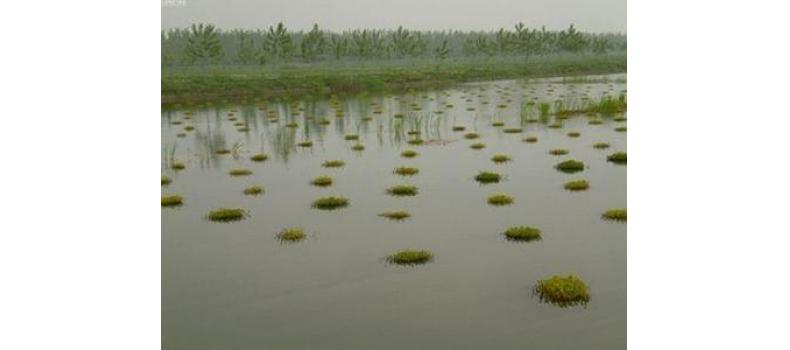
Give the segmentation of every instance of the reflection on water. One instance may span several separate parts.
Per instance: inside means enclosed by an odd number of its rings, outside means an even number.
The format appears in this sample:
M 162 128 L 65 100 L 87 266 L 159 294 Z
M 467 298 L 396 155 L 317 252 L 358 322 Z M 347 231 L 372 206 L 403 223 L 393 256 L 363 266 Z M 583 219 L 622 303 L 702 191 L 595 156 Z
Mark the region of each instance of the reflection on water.
M 241 105 L 162 112 L 162 174 L 172 181 L 162 188 L 163 195 L 183 195 L 183 206 L 162 209 L 163 311 L 163 349 L 332 348 L 533 348 L 538 349 L 625 348 L 625 259 L 626 225 L 600 220 L 601 211 L 626 206 L 626 166 L 605 161 L 608 154 L 626 150 L 626 133 L 614 129 L 625 125 L 624 113 L 602 113 L 618 103 L 587 114 L 581 110 L 609 95 L 615 101 L 625 93 L 624 75 L 569 80 L 506 81 L 466 84 L 453 89 L 386 96 L 362 95 L 350 98 L 268 101 Z M 541 276 L 574 273 L 588 281 L 593 299 L 585 308 L 564 308 L 540 302 L 525 292 Z M 381 263 L 386 256 L 403 249 L 431 250 L 436 261 L 423 266 L 401 267 Z M 539 227 L 545 234 L 541 241 L 526 245 L 501 239 L 501 231 L 516 224 Z M 244 209 L 250 214 L 245 220 L 228 224 L 205 221 L 207 212 L 222 207 Z M 335 195 L 346 197 L 354 204 L 336 212 L 310 209 L 315 199 Z M 304 228 L 306 237 L 297 243 L 282 245 L 276 235 L 289 227 Z M 406 182 L 420 188 L 416 196 L 388 196 L 386 189 Z M 555 170 L 556 163 L 573 159 L 584 162 L 583 171 L 569 175 Z M 473 179 L 481 170 L 502 173 L 503 181 L 482 186 Z M 515 198 L 514 204 L 497 208 L 486 204 L 491 193 L 505 193 Z M 565 181 L 587 179 L 590 189 L 574 192 L 564 190 Z M 391 172 L 402 165 L 417 168 L 420 172 L 406 179 Z M 331 187 L 313 186 L 309 183 L 321 174 L 334 178 Z M 409 220 L 386 220 L 380 213 L 409 211 Z M 242 190 L 256 184 L 266 188 L 261 196 L 245 196 Z M 231 168 L 249 168 L 253 175 L 233 178 L 227 174 Z M 325 168 L 320 165 L 330 159 L 344 160 L 345 167 Z M 253 162 L 248 158 L 261 152 L 270 156 L 265 162 Z M 492 163 L 493 154 L 508 155 L 510 162 Z M 412 159 L 400 156 L 408 148 L 420 153 Z M 549 155 L 550 149 L 568 149 L 568 155 Z M 170 170 L 174 162 L 185 163 L 185 170 Z M 468 148 L 477 141 L 486 145 L 481 151 Z M 609 143 L 609 149 L 594 149 L 597 142 Z M 464 139 L 465 133 L 479 133 L 479 139 Z M 346 135 L 358 135 L 358 140 L 347 140 Z

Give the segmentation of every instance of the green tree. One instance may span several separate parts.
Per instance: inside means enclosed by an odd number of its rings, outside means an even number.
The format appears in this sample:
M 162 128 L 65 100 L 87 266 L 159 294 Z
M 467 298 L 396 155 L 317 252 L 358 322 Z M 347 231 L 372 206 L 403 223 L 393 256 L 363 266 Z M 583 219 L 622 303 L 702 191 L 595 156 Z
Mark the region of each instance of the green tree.
M 317 24 L 314 24 L 312 30 L 305 35 L 300 45 L 301 55 L 306 61 L 313 61 L 324 53 L 326 49 L 326 40 L 323 32 L 319 29 Z
M 293 44 L 291 36 L 287 32 L 287 30 L 282 22 L 279 22 L 276 27 L 270 26 L 264 37 L 262 50 L 263 52 L 262 57 L 267 57 L 277 59 L 286 59 L 292 56 L 293 50 Z
M 216 62 L 223 54 L 223 49 L 218 36 L 218 32 L 213 25 L 206 25 L 202 24 L 197 25 L 193 24 L 187 40 L 187 44 L 185 50 L 185 55 L 190 63 L 205 63 Z
M 251 35 L 247 33 L 242 32 L 238 34 L 239 48 L 237 54 L 237 61 L 242 64 L 252 64 L 258 62 L 258 52 L 256 52 L 253 40 Z
M 437 47 L 434 51 L 435 55 L 438 59 L 443 61 L 444 60 L 448 57 L 449 53 L 449 49 L 447 47 L 447 39 L 445 38 L 440 46 Z

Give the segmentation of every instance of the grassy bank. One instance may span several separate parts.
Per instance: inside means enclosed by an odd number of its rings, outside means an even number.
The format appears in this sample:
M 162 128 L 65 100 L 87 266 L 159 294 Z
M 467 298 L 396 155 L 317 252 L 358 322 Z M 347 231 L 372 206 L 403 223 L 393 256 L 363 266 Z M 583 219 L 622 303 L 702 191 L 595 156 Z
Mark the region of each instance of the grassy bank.
M 175 107 L 199 104 L 235 102 L 286 97 L 322 96 L 351 94 L 362 92 L 394 92 L 412 89 L 439 88 L 449 86 L 456 83 L 489 80 L 614 73 L 626 72 L 626 53 L 615 53 L 604 55 L 564 55 L 536 57 L 527 62 L 515 60 L 461 60 L 438 62 L 428 60 L 385 63 L 333 64 L 290 65 L 278 66 L 240 66 L 162 67 L 161 100 L 163 107 Z

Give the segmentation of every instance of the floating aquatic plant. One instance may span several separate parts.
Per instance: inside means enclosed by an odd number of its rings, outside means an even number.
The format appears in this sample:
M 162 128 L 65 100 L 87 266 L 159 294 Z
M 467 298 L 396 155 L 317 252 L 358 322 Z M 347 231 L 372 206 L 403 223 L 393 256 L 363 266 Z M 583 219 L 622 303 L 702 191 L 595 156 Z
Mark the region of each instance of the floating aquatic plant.
M 503 176 L 499 174 L 494 172 L 481 171 L 475 176 L 475 180 L 479 182 L 484 184 L 491 183 L 497 183 L 501 181 L 502 177 Z
M 562 172 L 568 173 L 572 173 L 579 172 L 584 170 L 584 163 L 580 161 L 574 160 L 566 160 L 555 165 L 556 169 Z
M 231 150 L 222 148 L 224 149 L 219 149 L 215 151 L 215 154 L 222 155 L 228 154 L 231 153 Z
M 505 133 L 519 133 L 523 132 L 523 129 L 519 128 L 507 128 L 502 131 Z
M 355 151 L 363 151 L 365 149 L 364 145 L 358 143 L 351 147 L 352 150 Z
M 513 203 L 514 202 L 514 198 L 506 194 L 505 194 L 499 193 L 501 194 L 494 194 L 488 197 L 487 201 L 489 205 L 500 206 L 509 205 Z
M 355 134 L 347 134 L 349 135 L 345 135 L 344 138 L 346 140 L 357 140 L 359 139 L 359 135 Z
M 465 131 L 466 128 L 463 126 L 453 126 L 452 130 L 457 132 L 464 131 Z
M 538 138 L 534 136 L 529 136 L 531 137 L 526 137 L 526 138 L 522 140 L 527 143 L 536 143 L 538 140 Z
M 469 146 L 469 148 L 477 150 L 482 149 L 486 147 L 486 145 L 482 143 L 474 143 Z
M 608 210 L 602 214 L 602 218 L 606 220 L 616 221 L 621 222 L 626 222 L 627 220 L 627 211 L 626 207 L 621 209 L 614 209 Z
M 250 160 L 257 162 L 262 162 L 267 160 L 268 159 L 268 155 L 261 153 L 260 154 L 256 154 L 250 157 Z
M 285 228 L 279 232 L 276 236 L 278 240 L 285 243 L 285 242 L 289 243 L 296 242 L 303 240 L 306 236 L 302 228 Z
M 394 196 L 416 196 L 418 193 L 418 187 L 411 185 L 397 185 L 387 189 L 387 193 Z
M 171 164 L 171 168 L 175 170 L 181 170 L 185 169 L 185 167 L 184 163 L 180 162 L 174 162 Z
M 168 196 L 162 196 L 161 199 L 161 206 L 166 207 L 168 207 L 179 206 L 183 204 L 183 199 L 181 196 L 177 195 L 170 195 Z
M 244 176 L 251 175 L 252 173 L 252 171 L 248 169 L 238 168 L 234 168 L 229 171 L 229 175 L 234 176 Z
M 246 211 L 242 209 L 236 208 L 220 208 L 209 212 L 207 217 L 210 221 L 221 222 L 227 222 L 238 221 L 244 219 L 247 215 Z
M 378 214 L 379 216 L 387 218 L 392 220 L 399 221 L 411 217 L 411 215 L 409 212 L 400 210 L 402 211 L 391 211 L 385 212 Z
M 424 143 L 424 141 L 422 139 L 418 138 L 414 139 L 412 139 L 408 141 L 408 144 L 413 145 L 420 145 Z
M 585 180 L 581 179 L 579 180 L 575 180 L 567 182 L 563 185 L 566 190 L 573 191 L 580 191 L 585 190 L 589 188 L 589 183 Z
M 573 137 L 573 138 L 581 136 L 579 132 L 570 132 L 568 133 L 567 134 L 568 137 Z
M 503 234 L 508 240 L 517 241 L 522 241 L 526 242 L 530 241 L 541 240 L 542 238 L 541 234 L 541 230 L 537 228 L 526 226 L 516 226 L 508 228 Z
M 308 141 L 302 141 L 298 143 L 297 142 L 297 146 L 302 147 L 312 147 L 313 144 L 312 141 L 306 140 Z
M 501 163 L 508 162 L 512 159 L 507 155 L 503 154 L 497 154 L 493 156 L 492 156 L 491 160 L 495 163 Z
M 264 192 L 264 188 L 262 186 L 254 185 L 244 189 L 243 193 L 246 195 L 259 195 L 263 193 Z
M 614 130 L 617 132 L 625 132 L 627 131 L 627 127 L 623 126 L 621 127 L 616 127 Z
M 310 182 L 310 183 L 315 186 L 322 187 L 327 187 L 333 184 L 333 180 L 331 177 L 327 176 L 320 176 L 315 178 Z
M 604 142 L 601 142 L 593 144 L 593 147 L 596 149 L 605 149 L 610 147 L 610 144 Z
M 537 295 L 541 301 L 553 304 L 560 307 L 566 307 L 578 305 L 585 305 L 590 301 L 589 288 L 585 282 L 578 277 L 573 275 L 569 275 L 564 277 L 555 275 L 549 278 L 538 280 L 536 285 L 533 290 L 533 295 Z
M 162 175 L 161 182 L 161 186 L 165 186 L 169 185 L 172 181 L 170 178 L 164 175 Z
M 341 167 L 345 165 L 345 162 L 341 160 L 327 160 L 329 161 L 325 161 L 322 165 L 323 167 L 332 168 L 337 167 Z
M 331 196 L 327 197 L 323 197 L 316 200 L 312 203 L 312 207 L 317 209 L 328 210 L 332 210 L 336 209 L 343 208 L 349 205 L 349 201 L 347 198 L 339 196 Z
M 401 250 L 392 255 L 388 257 L 388 261 L 395 264 L 402 265 L 414 265 L 423 264 L 429 262 L 433 260 L 433 255 L 430 251 L 424 250 Z
M 475 133 L 468 133 L 464 135 L 464 138 L 469 139 L 475 139 L 479 138 L 479 134 Z
M 416 151 L 412 150 L 406 150 L 401 153 L 402 158 L 403 157 L 408 158 L 412 158 L 417 156 L 418 154 Z
M 500 127 L 504 126 L 504 122 L 500 121 L 495 121 L 494 123 L 493 121 L 491 125 L 494 127 Z
M 291 128 L 297 128 L 298 126 L 298 124 L 294 122 L 290 123 L 285 124 L 286 127 Z
M 624 152 L 617 152 L 607 156 L 607 160 L 608 162 L 612 162 L 616 164 L 626 164 L 627 162 L 627 154 Z
M 557 155 L 557 156 L 561 155 L 565 155 L 569 153 L 570 152 L 566 149 L 553 149 L 549 151 L 549 154 L 553 155 Z
M 399 175 L 406 176 L 416 175 L 419 171 L 419 169 L 414 167 L 410 167 L 402 166 L 403 167 L 394 168 L 396 169 L 392 172 Z

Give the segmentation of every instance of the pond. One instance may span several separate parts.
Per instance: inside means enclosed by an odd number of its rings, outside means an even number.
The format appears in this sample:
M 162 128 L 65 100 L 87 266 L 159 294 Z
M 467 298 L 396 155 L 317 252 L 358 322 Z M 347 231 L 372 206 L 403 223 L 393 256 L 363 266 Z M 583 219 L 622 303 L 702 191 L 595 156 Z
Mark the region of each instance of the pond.
M 606 160 L 609 155 L 626 151 L 625 113 L 561 113 L 609 95 L 615 100 L 626 93 L 625 74 L 567 79 L 513 80 L 464 84 L 448 90 L 307 100 L 276 101 L 162 112 L 161 125 L 162 160 L 163 196 L 181 195 L 182 204 L 162 206 L 162 344 L 165 349 L 451 348 L 612 349 L 626 348 L 626 223 L 601 218 L 607 210 L 626 207 L 626 164 Z M 555 275 L 581 277 L 589 287 L 590 302 L 566 308 L 543 301 L 532 293 L 537 281 Z M 403 249 L 428 250 L 433 259 L 421 265 L 395 265 L 387 257 Z M 503 233 L 513 225 L 539 228 L 541 239 L 525 241 L 508 240 Z M 210 222 L 208 213 L 219 208 L 243 208 L 242 220 Z M 343 196 L 349 203 L 331 211 L 313 207 L 314 200 L 329 196 Z M 560 172 L 554 166 L 569 159 L 583 162 L 582 172 Z M 291 242 L 279 239 L 288 228 L 301 228 L 305 236 Z M 513 199 L 509 205 L 489 205 L 490 195 L 505 194 Z M 497 181 L 478 182 L 475 178 L 483 170 L 501 175 Z M 585 179 L 589 186 L 581 190 L 565 189 L 566 182 Z M 310 183 L 319 176 L 331 177 L 330 185 L 318 186 Z M 407 212 L 410 216 L 384 217 L 384 212 Z M 550 105 L 550 113 L 541 116 L 541 101 Z M 325 167 L 323 162 L 341 160 L 343 166 Z M 414 192 L 387 193 L 399 185 Z M 414 157 L 401 156 L 405 150 L 417 151 Z

